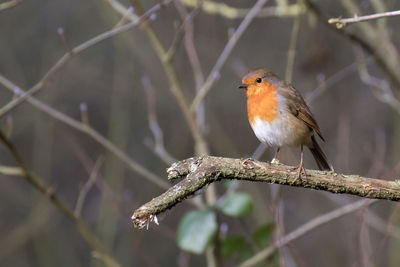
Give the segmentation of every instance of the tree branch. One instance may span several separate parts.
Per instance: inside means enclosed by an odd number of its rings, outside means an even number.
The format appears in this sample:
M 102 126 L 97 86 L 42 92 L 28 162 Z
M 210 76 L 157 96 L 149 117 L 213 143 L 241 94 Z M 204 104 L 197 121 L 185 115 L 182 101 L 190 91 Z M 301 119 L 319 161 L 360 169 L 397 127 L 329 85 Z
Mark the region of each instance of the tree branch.
M 229 5 L 225 3 L 221 3 L 216 1 L 205 0 L 201 1 L 195 0 L 180 0 L 182 4 L 194 8 L 199 7 L 206 13 L 213 15 L 218 15 L 223 17 L 227 19 L 237 19 L 244 18 L 249 12 L 251 8 L 237 8 Z M 300 3 L 290 4 L 283 6 L 278 4 L 277 6 L 270 6 L 261 8 L 259 13 L 255 16 L 259 18 L 268 17 L 295 17 L 300 15 L 304 13 L 305 9 L 304 5 Z
M 22 0 L 12 0 L 2 3 L 0 3 L 0 11 L 2 11 L 6 9 L 11 8 L 22 2 Z
M 378 19 L 386 17 L 395 16 L 399 16 L 400 14 L 400 10 L 396 10 L 398 11 L 392 11 L 362 16 L 358 16 L 356 15 L 352 18 L 340 18 L 342 17 L 336 18 L 332 18 L 328 20 L 328 23 L 332 24 L 336 24 L 336 28 L 341 28 L 345 26 L 349 23 L 353 23 L 365 21 L 370 20 Z
M 388 56 L 384 56 L 380 53 L 378 53 L 379 49 L 369 42 L 368 42 L 361 38 L 357 35 L 347 30 L 347 28 L 338 29 L 335 25 L 328 23 L 329 18 L 321 11 L 319 7 L 310 0 L 305 0 L 304 2 L 308 9 L 318 18 L 320 22 L 328 26 L 332 30 L 345 37 L 350 40 L 350 41 L 359 45 L 369 54 L 372 56 L 376 63 L 389 78 L 393 84 L 396 88 L 400 89 L 400 76 L 398 73 L 397 69 L 390 64 Z M 382 45 L 379 41 L 377 45 Z
M 249 267 L 261 262 L 269 257 L 279 248 L 297 239 L 318 227 L 359 209 L 367 206 L 377 201 L 375 200 L 359 200 L 359 201 L 351 203 L 319 216 L 311 220 L 292 231 L 283 237 L 279 239 L 269 246 L 257 253 L 253 256 L 242 263 L 241 263 L 239 267 Z
M 241 37 L 260 10 L 266 3 L 269 0 L 258 0 L 254 5 L 246 16 L 242 21 L 236 30 L 229 39 L 220 55 L 212 69 L 209 75 L 204 83 L 198 91 L 191 105 L 191 110 L 193 111 L 197 110 L 198 107 L 204 98 L 211 89 L 215 82 L 219 79 L 221 70 L 237 43 Z
M 56 120 L 61 122 L 75 129 L 76 130 L 85 134 L 92 138 L 106 149 L 112 153 L 123 162 L 132 170 L 136 172 L 144 177 L 149 181 L 158 186 L 162 188 L 168 188 L 168 184 L 162 180 L 155 174 L 128 156 L 125 152 L 120 149 L 110 141 L 89 125 L 84 122 L 76 120 L 69 116 L 53 108 L 33 97 L 26 94 L 27 102 Z M 17 97 L 24 95 L 28 92 L 23 90 L 6 78 L 0 74 L 0 84 L 2 84 L 8 89 L 13 92 Z
M 56 206 L 58 210 L 64 214 L 75 226 L 81 235 L 93 251 L 93 256 L 96 257 L 103 262 L 106 267 L 120 267 L 119 263 L 107 253 L 98 237 L 90 228 L 82 218 L 74 214 L 74 212 L 64 201 L 63 202 L 49 186 L 27 168 L 24 162 L 11 141 L 0 130 L 0 139 L 1 141 L 9 151 L 12 156 L 23 173 L 23 178 L 31 185 Z
M 153 14 L 163 7 L 166 4 L 172 0 L 165 0 L 160 2 L 145 12 L 143 12 L 143 15 L 139 17 L 130 23 L 121 26 L 110 30 L 96 36 L 73 48 L 61 57 L 46 73 L 33 87 L 26 91 L 17 98 L 14 99 L 8 103 L 0 109 L 0 117 L 4 116 L 7 113 L 13 109 L 18 105 L 27 99 L 28 97 L 33 95 L 40 91 L 46 84 L 51 77 L 62 67 L 74 56 L 104 40 L 112 37 L 118 34 L 126 31 L 132 28 L 140 26 L 145 21 Z
M 291 166 L 270 164 L 251 160 L 236 159 L 208 156 L 191 158 L 175 163 L 167 170 L 169 180 L 180 178 L 184 178 L 182 181 L 173 186 L 164 193 L 145 204 L 135 211 L 132 217 L 134 225 L 137 227 L 142 228 L 152 220 L 157 222 L 156 215 L 171 208 L 205 186 L 219 180 L 226 179 L 232 179 L 271 183 L 294 186 L 326 191 L 334 193 L 341 193 L 354 195 L 367 198 L 382 199 L 396 201 L 400 201 L 400 183 L 397 181 L 388 181 L 362 177 L 358 175 L 346 175 L 323 171 L 307 170 L 307 176 L 300 179 L 296 179 L 296 171 L 291 170 Z

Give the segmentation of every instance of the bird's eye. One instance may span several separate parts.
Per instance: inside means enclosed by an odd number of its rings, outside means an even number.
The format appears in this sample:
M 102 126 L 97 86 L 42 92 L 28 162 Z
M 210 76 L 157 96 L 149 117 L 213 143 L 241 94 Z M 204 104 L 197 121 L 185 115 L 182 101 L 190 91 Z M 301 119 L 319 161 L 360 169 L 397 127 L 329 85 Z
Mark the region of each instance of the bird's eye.
M 262 81 L 262 79 L 261 78 L 257 78 L 256 81 L 257 83 L 261 83 Z

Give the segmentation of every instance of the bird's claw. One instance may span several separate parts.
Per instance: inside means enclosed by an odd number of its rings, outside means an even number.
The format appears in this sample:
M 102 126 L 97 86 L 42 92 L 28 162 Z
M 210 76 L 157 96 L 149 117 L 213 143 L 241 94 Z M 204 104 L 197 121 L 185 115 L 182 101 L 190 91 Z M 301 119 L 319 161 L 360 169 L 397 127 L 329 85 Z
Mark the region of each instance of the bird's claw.
M 306 171 L 304 167 L 300 165 L 290 169 L 289 171 L 292 172 L 296 171 L 297 176 L 296 177 L 294 181 L 292 182 L 295 183 L 299 180 L 301 180 L 302 173 L 304 173 L 304 176 L 307 177 L 307 175 Z
M 276 158 L 275 157 L 271 160 L 271 164 L 274 164 L 279 165 L 280 163 L 280 161 Z

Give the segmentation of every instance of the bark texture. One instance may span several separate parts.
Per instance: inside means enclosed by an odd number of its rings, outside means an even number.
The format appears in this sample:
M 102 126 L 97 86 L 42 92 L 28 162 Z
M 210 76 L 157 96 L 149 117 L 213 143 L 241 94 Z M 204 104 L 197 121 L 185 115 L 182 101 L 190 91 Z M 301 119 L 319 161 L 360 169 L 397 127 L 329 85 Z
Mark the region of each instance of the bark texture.
M 246 159 L 236 159 L 208 156 L 191 158 L 174 163 L 167 171 L 169 180 L 174 180 L 180 178 L 184 179 L 173 186 L 161 195 L 153 199 L 136 210 L 132 217 L 135 227 L 141 228 L 145 226 L 153 220 L 157 223 L 157 215 L 171 208 L 205 186 L 213 182 L 223 179 L 232 179 L 271 183 L 294 186 L 327 191 L 334 193 L 341 193 L 354 195 L 367 198 L 382 199 L 394 201 L 400 201 L 400 183 L 398 180 L 394 181 L 381 180 L 363 177 L 356 175 L 347 175 L 339 174 L 329 171 L 307 170 L 307 176 L 302 175 L 301 179 L 297 179 L 296 172 L 292 167 L 280 164 L 272 164 Z

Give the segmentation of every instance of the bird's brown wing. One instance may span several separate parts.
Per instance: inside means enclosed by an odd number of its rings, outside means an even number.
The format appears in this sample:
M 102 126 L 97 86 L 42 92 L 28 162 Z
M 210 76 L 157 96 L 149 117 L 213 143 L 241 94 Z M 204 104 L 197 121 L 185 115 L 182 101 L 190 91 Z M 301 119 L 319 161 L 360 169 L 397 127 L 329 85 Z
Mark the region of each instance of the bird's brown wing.
M 319 127 L 311 112 L 300 93 L 292 86 L 286 83 L 278 88 L 278 93 L 287 100 L 288 110 L 296 117 L 304 122 L 308 126 L 316 132 L 323 141 L 325 141 L 323 137 Z

